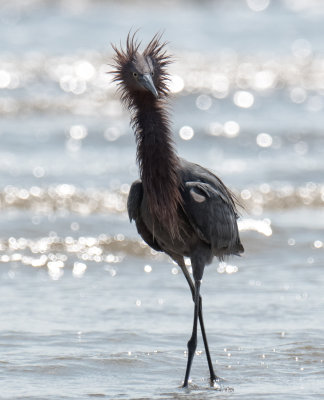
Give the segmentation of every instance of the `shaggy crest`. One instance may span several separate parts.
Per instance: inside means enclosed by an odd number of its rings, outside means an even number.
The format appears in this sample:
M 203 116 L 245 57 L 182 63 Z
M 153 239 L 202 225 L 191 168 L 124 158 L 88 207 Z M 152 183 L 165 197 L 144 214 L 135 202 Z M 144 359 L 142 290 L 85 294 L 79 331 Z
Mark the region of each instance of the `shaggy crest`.
M 128 72 L 131 65 L 139 54 L 139 48 L 142 42 L 138 42 L 136 38 L 136 31 L 133 35 L 129 32 L 126 42 L 126 50 L 121 45 L 119 50 L 115 45 L 111 45 L 115 52 L 115 56 L 113 58 L 114 63 L 112 65 L 115 69 L 111 72 L 114 76 L 113 81 L 117 83 L 122 102 L 129 108 L 133 108 L 135 106 L 132 97 L 127 86 Z M 168 93 L 168 89 L 167 84 L 169 80 L 169 75 L 165 68 L 172 62 L 171 56 L 166 53 L 165 47 L 167 43 L 161 41 L 162 34 L 157 32 L 142 53 L 143 57 L 149 57 L 153 64 L 155 75 L 154 83 L 160 97 L 167 97 Z

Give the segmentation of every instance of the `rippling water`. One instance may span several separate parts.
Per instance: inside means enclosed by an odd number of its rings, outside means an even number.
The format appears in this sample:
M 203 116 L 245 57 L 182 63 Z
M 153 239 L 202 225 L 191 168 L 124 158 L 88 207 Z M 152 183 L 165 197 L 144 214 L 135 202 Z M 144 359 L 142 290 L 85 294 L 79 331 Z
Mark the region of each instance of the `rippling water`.
M 235 399 L 320 399 L 324 394 L 323 266 L 324 262 L 324 138 L 323 134 L 324 84 L 323 3 L 315 0 L 262 0 L 186 2 L 84 2 L 13 1 L 0 8 L 0 92 L 0 250 L 1 306 L 0 361 L 1 399 L 70 399 L 93 398 L 122 399 Z M 201 339 L 193 364 L 190 391 L 180 389 L 186 366 L 186 344 L 191 332 L 193 308 L 189 291 L 180 270 L 164 255 L 151 250 L 141 241 L 126 215 L 126 202 L 130 184 L 138 175 L 135 159 L 135 144 L 127 113 L 122 108 L 110 78 L 111 43 L 123 41 L 131 27 L 141 27 L 139 34 L 145 44 L 157 30 L 165 29 L 164 36 L 175 59 L 171 67 L 172 117 L 176 144 L 180 155 L 210 168 L 228 184 L 244 205 L 238 225 L 246 251 L 243 257 L 230 259 L 226 264 L 215 262 L 206 269 L 202 289 L 208 338 L 216 371 L 224 380 L 219 391 L 208 387 L 208 371 Z

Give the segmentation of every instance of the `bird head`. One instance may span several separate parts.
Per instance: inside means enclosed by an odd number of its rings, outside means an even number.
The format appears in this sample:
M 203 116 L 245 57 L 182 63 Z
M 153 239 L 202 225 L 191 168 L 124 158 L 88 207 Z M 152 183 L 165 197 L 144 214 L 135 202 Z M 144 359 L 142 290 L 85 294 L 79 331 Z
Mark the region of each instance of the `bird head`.
M 156 34 L 148 44 L 142 53 L 139 52 L 140 43 L 136 41 L 135 34 L 131 35 L 129 32 L 126 43 L 126 49 L 121 48 L 119 49 L 113 45 L 112 46 L 115 51 L 115 55 L 113 59 L 115 70 L 111 72 L 114 74 L 114 81 L 117 82 L 121 94 L 122 100 L 131 105 L 136 96 L 150 96 L 152 100 L 165 97 L 168 93 L 167 84 L 169 78 L 165 68 L 170 62 L 170 56 L 166 54 L 165 47 L 166 43 L 161 41 L 161 34 Z

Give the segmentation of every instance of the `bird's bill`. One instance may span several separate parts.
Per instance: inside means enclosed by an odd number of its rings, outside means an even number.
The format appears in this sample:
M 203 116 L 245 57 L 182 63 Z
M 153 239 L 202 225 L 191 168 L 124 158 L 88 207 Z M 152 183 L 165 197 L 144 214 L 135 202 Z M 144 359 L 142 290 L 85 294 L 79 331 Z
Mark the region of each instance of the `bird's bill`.
M 144 74 L 140 82 L 144 88 L 151 92 L 157 99 L 158 97 L 158 93 L 155 87 L 154 83 L 150 74 Z

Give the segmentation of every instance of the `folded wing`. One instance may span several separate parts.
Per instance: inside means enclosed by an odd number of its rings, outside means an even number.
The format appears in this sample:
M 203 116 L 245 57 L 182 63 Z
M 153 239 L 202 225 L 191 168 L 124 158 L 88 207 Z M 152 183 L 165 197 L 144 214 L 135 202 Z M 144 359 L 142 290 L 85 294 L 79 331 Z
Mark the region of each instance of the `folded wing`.
M 211 246 L 213 254 L 222 259 L 227 255 L 242 253 L 244 250 L 239 238 L 237 223 L 237 214 L 235 208 L 234 202 L 228 190 L 223 187 L 220 181 L 215 180 L 215 182 L 189 181 L 184 183 L 182 192 L 184 203 L 184 211 L 192 227 L 203 241 L 207 243 Z

